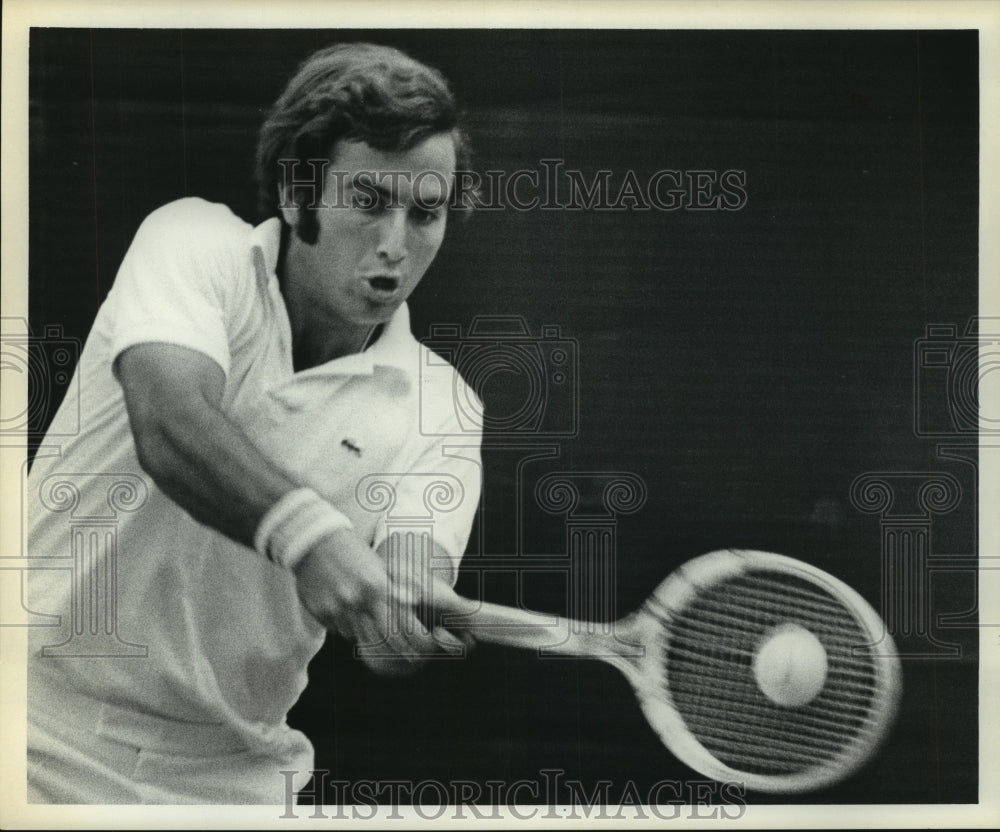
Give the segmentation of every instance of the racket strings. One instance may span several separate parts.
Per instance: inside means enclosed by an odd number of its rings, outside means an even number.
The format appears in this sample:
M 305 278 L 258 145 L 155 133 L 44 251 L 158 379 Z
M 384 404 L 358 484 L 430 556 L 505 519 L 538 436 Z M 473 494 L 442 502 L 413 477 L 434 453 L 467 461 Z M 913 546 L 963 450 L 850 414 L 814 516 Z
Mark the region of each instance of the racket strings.
M 814 598 L 812 603 L 804 603 L 798 598 L 775 591 L 774 586 L 762 583 L 759 578 L 747 584 L 753 593 L 740 596 L 707 594 L 698 600 L 703 607 L 716 611 L 712 619 L 693 619 L 688 622 L 693 625 L 710 626 L 716 622 L 743 625 L 748 617 L 761 613 L 762 602 L 769 608 L 779 603 L 784 613 L 797 613 L 810 619 L 816 627 L 826 631 L 831 639 L 837 641 L 852 640 L 856 634 L 844 632 L 838 625 L 845 608 L 831 597 L 827 603 L 820 603 Z M 674 614 L 661 604 L 661 608 L 665 614 Z
M 690 642 L 703 638 L 729 638 L 732 634 L 734 625 L 742 627 L 746 624 L 746 619 L 738 616 L 721 613 L 712 621 L 692 620 L 682 618 L 671 621 L 671 632 L 685 634 Z M 834 645 L 838 649 L 852 652 L 866 645 L 857 640 L 853 635 L 848 636 L 834 627 L 816 623 L 816 628 L 825 632 L 827 637 L 827 644 Z M 732 650 L 722 656 L 707 655 L 703 652 L 688 652 L 691 659 L 718 665 L 728 665 L 732 660 L 733 654 L 741 652 L 750 657 L 751 662 L 755 651 L 755 645 L 733 645 Z M 845 663 L 828 669 L 828 674 L 852 677 L 864 681 L 871 679 L 871 669 L 866 666 L 860 670 L 855 666 Z M 673 614 L 657 603 L 661 610 L 661 618 Z M 684 654 L 685 648 L 678 643 L 675 648 L 679 654 Z M 753 612 L 752 608 L 748 606 L 746 611 Z M 835 608 L 832 612 L 840 612 L 839 608 Z
M 725 764 L 742 771 L 762 775 L 787 775 L 835 762 L 875 731 L 877 674 L 872 658 L 857 651 L 871 640 L 852 615 L 830 592 L 797 576 L 780 572 L 748 571 L 701 590 L 694 600 L 681 610 L 670 610 L 654 604 L 649 608 L 662 622 L 666 639 L 662 685 L 690 731 L 707 750 Z M 780 707 L 761 692 L 753 672 L 753 658 L 759 645 L 777 625 L 792 622 L 812 631 L 826 650 L 828 669 L 824 687 L 810 703 L 796 707 Z
M 836 751 L 843 745 L 845 721 L 838 710 L 820 706 L 799 714 L 794 721 L 789 722 L 784 708 L 779 715 L 775 709 L 756 707 L 754 690 L 745 685 L 727 692 L 719 691 L 709 699 L 703 696 L 704 688 L 691 684 L 670 684 L 675 701 L 686 698 L 683 713 L 686 721 L 692 730 L 726 743 L 739 740 L 749 727 L 755 737 L 762 733 L 767 735 L 763 749 L 768 743 L 777 746 L 792 740 L 812 749 L 813 754 L 823 749 Z M 752 724 L 739 731 L 733 731 L 733 719 L 751 720 Z M 720 719 L 720 709 L 728 710 L 731 720 Z
M 742 685 L 729 690 L 718 690 L 710 702 L 700 702 L 695 698 L 701 691 L 697 685 L 672 680 L 670 686 L 671 690 L 678 690 L 691 695 L 692 701 L 689 707 L 693 710 L 704 710 L 707 714 L 711 714 L 711 710 L 723 704 L 736 708 L 743 706 L 746 702 L 749 688 Z M 821 703 L 817 703 L 812 712 L 800 714 L 797 722 L 805 731 L 812 725 L 817 732 L 842 739 L 842 732 L 840 728 L 830 728 L 831 718 L 839 718 L 842 709 L 825 706 Z M 775 717 L 772 713 L 765 711 L 760 715 L 766 719 Z

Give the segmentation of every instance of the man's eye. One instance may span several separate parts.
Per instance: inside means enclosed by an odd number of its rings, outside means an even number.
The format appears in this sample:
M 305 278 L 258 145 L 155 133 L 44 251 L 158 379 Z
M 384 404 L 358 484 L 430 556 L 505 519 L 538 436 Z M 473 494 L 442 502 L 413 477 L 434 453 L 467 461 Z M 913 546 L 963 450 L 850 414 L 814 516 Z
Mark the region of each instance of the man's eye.
M 411 216 L 418 225 L 428 225 L 438 221 L 441 217 L 443 213 L 439 210 L 431 210 L 415 207 L 411 211 Z
M 375 213 L 385 210 L 387 203 L 387 199 L 382 194 L 369 192 L 361 192 L 356 199 L 356 206 L 366 212 Z

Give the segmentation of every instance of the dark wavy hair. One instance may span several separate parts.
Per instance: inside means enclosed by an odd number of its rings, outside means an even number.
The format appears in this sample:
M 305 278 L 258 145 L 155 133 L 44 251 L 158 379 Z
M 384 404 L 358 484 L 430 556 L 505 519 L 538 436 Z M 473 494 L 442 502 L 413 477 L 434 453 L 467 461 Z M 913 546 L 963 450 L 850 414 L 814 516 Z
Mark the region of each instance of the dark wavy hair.
M 259 209 L 264 217 L 280 215 L 281 188 L 279 159 L 300 162 L 329 158 L 334 144 L 340 140 L 362 141 L 384 152 L 408 151 L 431 135 L 450 132 L 455 144 L 457 171 L 469 170 L 470 148 L 453 95 L 443 75 L 394 48 L 367 43 L 337 44 L 315 52 L 303 62 L 269 112 L 259 132 L 255 164 Z M 314 243 L 319 232 L 315 210 L 302 210 L 296 232 L 306 243 Z M 466 214 L 472 209 L 460 196 L 449 201 L 450 213 Z M 315 194 L 322 193 L 323 166 L 313 165 Z

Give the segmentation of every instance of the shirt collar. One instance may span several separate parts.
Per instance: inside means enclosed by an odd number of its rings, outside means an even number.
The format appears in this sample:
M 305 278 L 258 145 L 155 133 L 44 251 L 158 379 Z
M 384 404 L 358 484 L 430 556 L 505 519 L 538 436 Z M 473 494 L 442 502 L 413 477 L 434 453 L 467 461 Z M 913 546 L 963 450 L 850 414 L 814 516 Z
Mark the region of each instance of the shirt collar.
M 282 224 L 280 218 L 273 217 L 252 228 L 249 240 L 253 254 L 258 283 L 263 290 L 267 291 L 271 281 L 278 282 L 276 273 L 280 249 Z
M 311 377 L 330 374 L 343 375 L 372 375 L 375 366 L 391 367 L 403 371 L 413 380 L 419 372 L 417 343 L 410 330 L 410 318 L 407 304 L 403 303 L 385 325 L 377 341 L 361 353 L 348 355 L 298 373 L 296 377 Z M 276 272 L 280 250 L 282 225 L 280 218 L 272 217 L 251 230 L 250 239 L 258 281 L 266 295 L 273 285 L 277 293 L 277 276 Z

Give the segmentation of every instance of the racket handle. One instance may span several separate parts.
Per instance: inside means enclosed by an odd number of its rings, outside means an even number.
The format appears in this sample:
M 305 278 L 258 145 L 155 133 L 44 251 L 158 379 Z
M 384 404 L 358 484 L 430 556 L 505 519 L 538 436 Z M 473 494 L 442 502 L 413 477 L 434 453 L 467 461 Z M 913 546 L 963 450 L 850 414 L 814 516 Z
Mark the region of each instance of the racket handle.
M 454 592 L 449 586 L 442 584 L 434 589 L 434 610 L 442 615 L 442 625 L 447 629 L 465 631 L 479 641 L 527 649 L 544 650 L 551 653 L 575 656 L 596 656 L 607 651 L 607 639 L 587 630 L 587 625 L 562 616 L 467 599 Z

